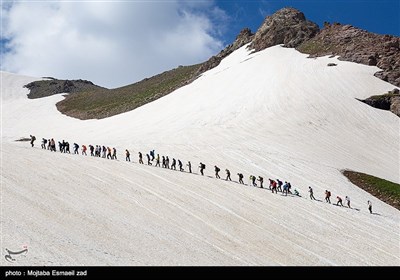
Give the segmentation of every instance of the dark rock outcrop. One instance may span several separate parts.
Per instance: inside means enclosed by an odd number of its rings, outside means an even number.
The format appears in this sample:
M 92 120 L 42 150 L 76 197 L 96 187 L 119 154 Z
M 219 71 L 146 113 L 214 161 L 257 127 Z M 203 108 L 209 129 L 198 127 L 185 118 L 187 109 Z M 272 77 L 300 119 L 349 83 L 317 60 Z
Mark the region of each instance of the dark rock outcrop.
M 399 89 L 396 88 L 383 95 L 378 95 L 372 96 L 364 100 L 359 100 L 375 108 L 381 109 L 384 110 L 389 110 L 393 113 L 400 117 L 400 100 Z
M 27 97 L 31 99 L 39 98 L 61 93 L 74 93 L 93 90 L 104 89 L 103 87 L 98 86 L 94 84 L 90 81 L 84 80 L 78 79 L 80 80 L 59 80 L 52 78 L 50 80 L 46 80 L 36 81 L 30 83 L 24 86 L 30 90 L 30 92 Z
M 284 8 L 279 10 L 271 16 L 266 17 L 263 23 L 254 35 L 254 38 L 250 47 L 255 49 L 256 52 L 272 46 L 280 44 L 284 44 L 285 47 L 296 47 L 305 41 L 315 36 L 319 30 L 318 25 L 306 19 L 303 13 L 293 8 Z
M 395 36 L 374 34 L 349 25 L 342 25 L 338 23 L 330 24 L 326 23 L 321 31 L 313 38 L 302 43 L 297 49 L 304 53 L 310 54 L 310 57 L 315 57 L 329 55 L 338 55 L 340 60 L 349 61 L 373 66 L 377 66 L 383 70 L 376 73 L 374 75 L 396 86 L 400 86 L 400 38 Z
M 218 66 L 222 59 L 226 57 L 234 51 L 247 44 L 251 41 L 254 35 L 249 28 L 246 28 L 242 30 L 241 31 L 233 43 L 229 45 L 223 50 L 215 56 L 213 56 L 207 61 L 202 64 L 197 73 L 198 75 L 204 72 L 217 66 Z

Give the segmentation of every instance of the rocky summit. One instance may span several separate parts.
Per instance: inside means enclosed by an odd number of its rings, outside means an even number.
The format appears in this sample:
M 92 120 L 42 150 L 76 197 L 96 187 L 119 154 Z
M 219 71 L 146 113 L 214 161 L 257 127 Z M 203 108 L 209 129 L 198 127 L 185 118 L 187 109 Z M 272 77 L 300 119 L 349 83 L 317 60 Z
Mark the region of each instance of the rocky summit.
M 319 30 L 318 25 L 306 19 L 303 13 L 293 8 L 282 8 L 272 15 L 267 17 L 266 18 L 254 36 L 251 46 L 256 52 L 272 46 L 280 44 L 283 44 L 287 47 L 296 47 L 305 41 L 315 36 Z

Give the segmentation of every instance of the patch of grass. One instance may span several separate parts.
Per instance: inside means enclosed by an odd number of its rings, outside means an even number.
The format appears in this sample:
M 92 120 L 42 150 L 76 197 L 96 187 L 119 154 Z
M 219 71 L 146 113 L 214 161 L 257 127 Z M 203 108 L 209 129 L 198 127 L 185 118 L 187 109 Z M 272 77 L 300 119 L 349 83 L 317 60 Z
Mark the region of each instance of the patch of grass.
M 379 199 L 392 206 L 400 210 L 400 184 L 392 182 L 370 175 L 363 173 L 353 171 L 349 170 L 342 171 L 343 175 L 347 177 L 353 184 L 359 187 L 368 192 Z
M 67 115 L 81 119 L 100 119 L 108 117 L 132 110 L 145 104 L 153 101 L 168 94 L 177 89 L 189 83 L 195 79 L 201 64 L 189 66 L 181 66 L 172 70 L 164 72 L 158 75 L 143 80 L 134 84 L 114 89 L 105 89 L 84 91 L 68 95 L 66 99 L 57 103 L 58 110 Z
M 321 42 L 310 40 L 308 41 L 307 41 L 298 47 L 298 50 L 303 53 L 311 54 L 311 55 L 320 53 L 324 51 L 325 49 L 325 47 Z

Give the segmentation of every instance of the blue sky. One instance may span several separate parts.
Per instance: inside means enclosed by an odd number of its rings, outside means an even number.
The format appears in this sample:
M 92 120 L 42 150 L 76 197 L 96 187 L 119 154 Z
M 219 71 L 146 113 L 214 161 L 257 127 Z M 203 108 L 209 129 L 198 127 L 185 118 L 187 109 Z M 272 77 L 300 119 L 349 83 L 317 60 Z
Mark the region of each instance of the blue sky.
M 233 19 L 231 29 L 225 34 L 227 42 L 233 40 L 240 30 L 244 27 L 249 27 L 254 32 L 259 28 L 265 17 L 284 7 L 293 7 L 303 12 L 308 20 L 315 22 L 322 28 L 324 21 L 332 22 L 338 22 L 344 24 L 350 24 L 354 26 L 374 33 L 400 36 L 400 0 L 302 0 L 297 0 L 287 1 L 283 0 L 263 1 L 238 1 L 232 0 L 224 1 L 216 1 L 218 6 L 227 12 Z
M 146 1 L 123 0 L 104 1 L 86 0 L 50 1 L 15 1 L 1 0 L 1 70 L 37 77 L 50 76 L 61 79 L 86 79 L 102 86 L 111 88 L 133 83 L 179 66 L 203 62 L 232 42 L 243 27 L 249 27 L 254 34 L 265 18 L 283 7 L 291 6 L 303 12 L 307 18 L 322 27 L 324 21 L 348 24 L 376 33 L 400 36 L 400 0 L 347 0 L 309 1 L 305 0 L 217 1 L 210 0 L 188 1 L 184 0 Z

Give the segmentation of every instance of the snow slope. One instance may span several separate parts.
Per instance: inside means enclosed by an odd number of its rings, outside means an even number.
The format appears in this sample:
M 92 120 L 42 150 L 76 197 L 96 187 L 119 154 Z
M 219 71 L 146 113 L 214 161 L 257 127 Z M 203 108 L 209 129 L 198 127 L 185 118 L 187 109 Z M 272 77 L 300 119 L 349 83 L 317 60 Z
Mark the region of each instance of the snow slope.
M 28 244 L 29 253 L 17 261 L 20 265 L 400 265 L 400 226 L 399 211 L 352 185 L 339 171 L 345 167 L 400 183 L 399 166 L 399 118 L 390 112 L 375 109 L 356 100 L 391 90 L 394 86 L 372 76 L 379 69 L 326 57 L 310 59 L 295 50 L 276 46 L 253 54 L 243 47 L 224 59 L 219 66 L 205 73 L 194 82 L 165 97 L 132 111 L 105 119 L 81 121 L 63 115 L 56 110 L 55 103 L 62 99 L 61 95 L 32 100 L 26 98 L 27 90 L 21 86 L 36 79 L 2 72 L 2 184 L 1 195 L 2 249 L 21 248 L 22 244 Z M 225 178 L 223 170 L 229 168 L 235 181 L 237 172 L 242 172 L 247 178 L 251 174 L 290 181 L 303 197 L 287 197 L 272 194 L 268 191 L 212 178 L 214 164 L 221 167 L 221 177 Z M 40 149 L 41 137 L 67 140 L 72 143 L 116 146 L 119 161 L 48 152 Z M 146 152 L 153 148 L 158 153 L 193 163 L 195 173 L 200 160 L 207 165 L 206 177 L 137 164 L 136 152 Z M 323 190 L 330 189 L 334 197 L 349 195 L 357 211 L 307 199 L 307 185 L 313 185 L 316 197 L 323 201 Z M 35 148 L 12 140 L 35 134 L 38 139 Z M 124 163 L 123 151 L 127 147 L 136 163 Z M 378 215 L 370 215 L 366 206 L 367 200 L 371 200 Z M 328 62 L 334 62 L 338 66 L 328 67 Z

